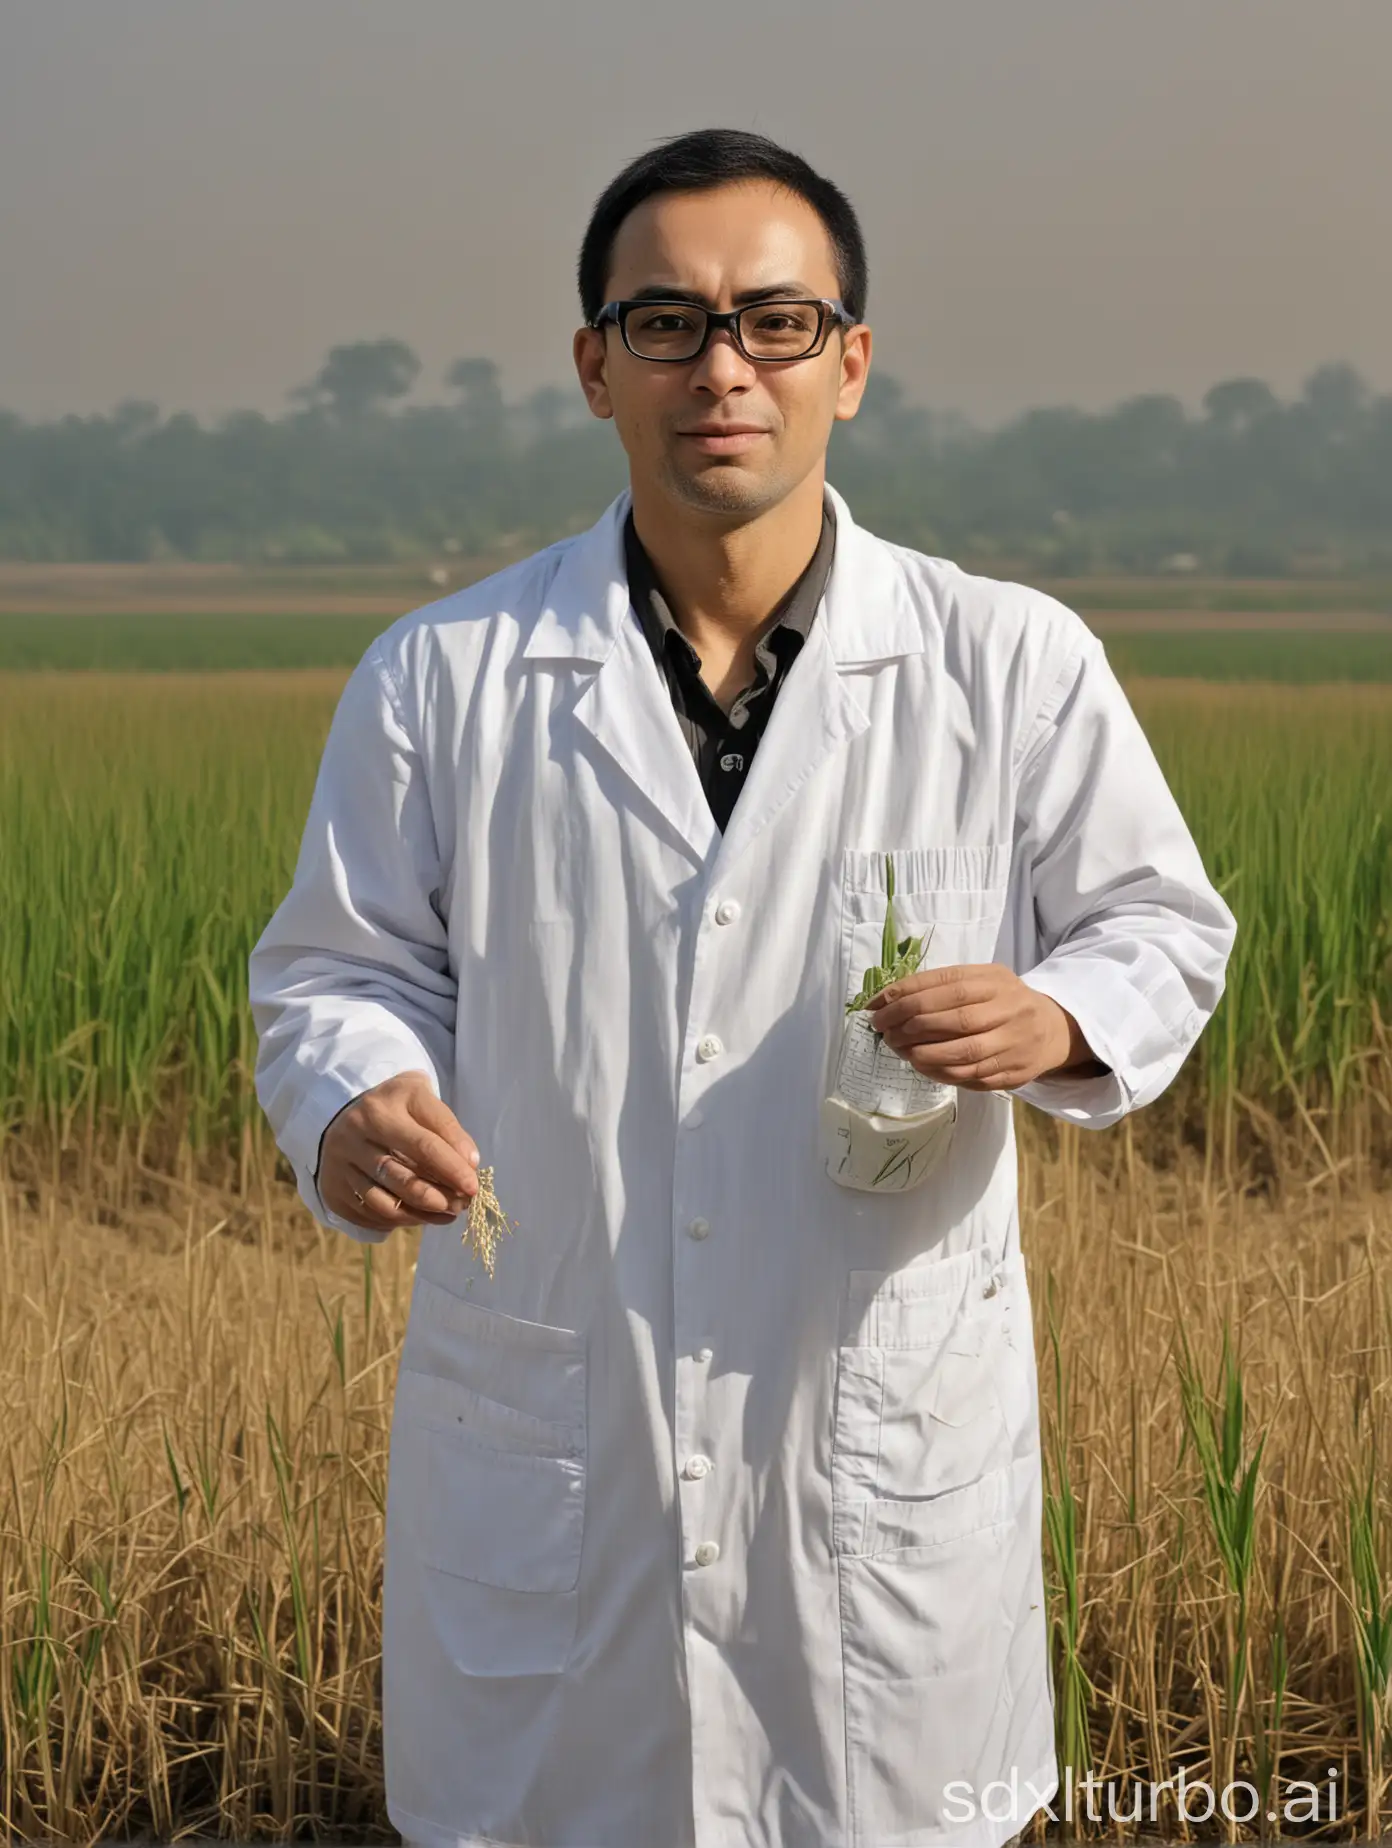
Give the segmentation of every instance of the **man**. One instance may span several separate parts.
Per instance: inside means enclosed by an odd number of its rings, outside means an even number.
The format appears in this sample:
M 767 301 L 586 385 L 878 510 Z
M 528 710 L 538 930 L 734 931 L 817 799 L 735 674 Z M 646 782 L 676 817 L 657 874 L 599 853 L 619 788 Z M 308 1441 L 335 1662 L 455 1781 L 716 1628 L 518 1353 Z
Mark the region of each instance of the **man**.
M 757 136 L 710 131 L 676 139 L 637 160 L 601 196 L 582 246 L 575 364 L 592 413 L 616 423 L 632 484 L 593 528 L 392 625 L 353 671 L 332 724 L 293 886 L 250 957 L 260 1097 L 314 1214 L 364 1242 L 419 1223 L 424 1230 L 394 1402 L 386 1530 L 384 1697 L 388 1813 L 408 1840 L 556 1848 L 852 1848 L 1004 1842 L 1057 1787 L 1042 1568 L 1037 1380 L 1019 1238 L 1011 1094 L 1071 1123 L 1100 1128 L 1154 1099 L 1172 1079 L 1219 998 L 1234 929 L 1098 642 L 1055 600 L 886 544 L 859 527 L 823 475 L 831 424 L 855 415 L 871 360 L 861 233 L 847 200 L 800 159 Z M 927 961 L 874 1002 L 881 1040 L 917 1073 L 958 1089 L 953 1138 L 938 1166 L 901 1192 L 840 1185 L 819 1131 L 850 999 L 875 961 L 892 876 L 897 931 L 928 938 Z M 482 1160 L 515 1227 L 489 1276 L 460 1238 Z

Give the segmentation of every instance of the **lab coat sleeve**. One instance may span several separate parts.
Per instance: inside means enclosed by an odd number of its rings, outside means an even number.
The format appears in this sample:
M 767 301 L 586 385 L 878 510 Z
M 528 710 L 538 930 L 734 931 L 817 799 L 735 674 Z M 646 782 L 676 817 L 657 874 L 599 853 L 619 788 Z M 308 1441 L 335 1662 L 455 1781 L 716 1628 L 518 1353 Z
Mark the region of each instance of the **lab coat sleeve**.
M 1191 834 L 1100 642 L 1079 624 L 1067 656 L 1024 746 L 1018 784 L 1016 836 L 1019 864 L 1032 897 L 1040 959 L 1021 979 L 1071 1012 L 1098 1059 L 1111 1069 L 1104 1075 L 1044 1077 L 1019 1087 L 1013 1094 L 1057 1118 L 1101 1129 L 1158 1097 L 1174 1078 L 1221 997 L 1236 926 L 1234 915 L 1209 881 Z
M 316 1182 L 321 1135 L 334 1116 L 364 1090 L 407 1070 L 423 1070 L 437 1096 L 446 1097 L 452 1071 L 457 992 L 439 900 L 442 875 L 422 758 L 413 740 L 396 684 L 377 641 L 352 672 L 337 706 L 322 757 L 291 887 L 253 948 L 248 964 L 250 1005 L 259 1042 L 254 1085 L 277 1141 L 294 1169 L 301 1196 L 319 1221 L 365 1243 L 379 1243 L 391 1234 L 361 1227 L 326 1208 Z

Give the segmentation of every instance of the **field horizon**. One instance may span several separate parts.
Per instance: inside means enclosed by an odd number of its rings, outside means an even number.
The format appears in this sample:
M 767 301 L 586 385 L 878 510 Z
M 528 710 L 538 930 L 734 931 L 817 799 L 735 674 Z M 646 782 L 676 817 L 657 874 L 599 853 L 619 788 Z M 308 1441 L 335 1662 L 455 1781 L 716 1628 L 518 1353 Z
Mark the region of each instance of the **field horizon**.
M 47 562 L 0 561 L 0 615 L 110 614 L 384 616 L 389 619 L 526 557 L 532 547 L 503 545 L 471 554 L 435 552 L 386 563 L 296 565 L 273 561 L 246 563 L 190 560 Z M 1213 577 L 1200 574 L 1043 576 L 1019 558 L 956 556 L 963 569 L 1036 585 L 1097 621 L 1125 625 L 1136 619 L 1170 623 L 1220 618 L 1222 627 L 1308 626 L 1375 629 L 1392 624 L 1392 580 L 1381 577 L 1328 575 L 1263 578 Z

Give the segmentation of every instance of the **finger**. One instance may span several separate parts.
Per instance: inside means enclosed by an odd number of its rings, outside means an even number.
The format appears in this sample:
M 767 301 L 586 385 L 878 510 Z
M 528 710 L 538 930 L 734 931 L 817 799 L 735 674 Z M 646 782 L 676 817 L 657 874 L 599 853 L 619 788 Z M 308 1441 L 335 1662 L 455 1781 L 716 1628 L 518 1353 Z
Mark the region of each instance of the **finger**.
M 480 1160 L 480 1153 L 472 1137 L 465 1131 L 452 1110 L 429 1090 L 423 1090 L 411 1099 L 411 1112 L 415 1118 L 453 1147 L 477 1170 Z
M 902 1050 L 911 1045 L 953 1041 L 987 1034 L 1007 1027 L 1013 1018 L 1013 1010 L 1007 997 L 997 995 L 978 1002 L 961 1005 L 934 1014 L 921 1009 L 896 1023 L 892 1022 L 882 1030 L 885 1041 L 895 1050 Z
M 1014 1035 L 1005 1030 L 942 1042 L 918 1044 L 901 1053 L 916 1070 L 939 1081 L 961 1086 L 1006 1087 L 1019 1067 L 1019 1054 Z
M 374 1231 L 385 1232 L 409 1222 L 397 1215 L 374 1210 L 366 1177 L 362 1177 L 356 1168 L 345 1162 L 335 1163 L 334 1170 L 321 1176 L 320 1193 L 325 1205 L 330 1211 L 352 1223 Z M 388 1204 L 385 1199 L 374 1196 L 376 1206 L 384 1207 Z
M 990 998 L 998 992 L 1000 983 L 997 965 L 966 965 L 946 967 L 919 973 L 891 984 L 870 1000 L 869 1007 L 874 1023 L 881 1028 L 898 1024 L 916 1010 L 934 1013 L 956 1009 Z
M 467 1203 L 462 1193 L 438 1186 L 419 1175 L 393 1151 L 381 1156 L 372 1169 L 372 1178 L 408 1205 L 424 1212 L 448 1216 L 457 1216 Z
M 392 1228 L 403 1225 L 452 1223 L 456 1215 L 421 1210 L 398 1196 L 392 1188 L 385 1186 L 355 1164 L 349 1164 L 347 1178 L 349 1190 L 356 1209 L 372 1215 L 381 1225 Z
M 477 1170 L 463 1153 L 398 1105 L 364 1115 L 356 1142 L 350 1142 L 345 1152 L 350 1160 L 356 1160 L 370 1175 L 383 1154 L 392 1153 L 420 1177 L 450 1191 L 470 1196 L 478 1189 Z

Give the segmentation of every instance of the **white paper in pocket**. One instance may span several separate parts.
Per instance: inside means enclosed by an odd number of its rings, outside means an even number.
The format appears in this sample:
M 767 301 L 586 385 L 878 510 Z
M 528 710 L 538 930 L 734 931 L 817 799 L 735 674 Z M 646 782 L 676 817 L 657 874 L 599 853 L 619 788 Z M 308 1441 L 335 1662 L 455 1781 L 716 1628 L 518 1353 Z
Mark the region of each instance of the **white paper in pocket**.
M 917 1186 L 940 1164 L 952 1142 L 957 1115 L 957 1089 L 926 1078 L 883 1042 L 866 1011 L 858 1009 L 845 1017 L 834 1085 L 821 1108 L 821 1147 L 828 1175 L 841 1186 L 870 1191 L 904 1191 Z

